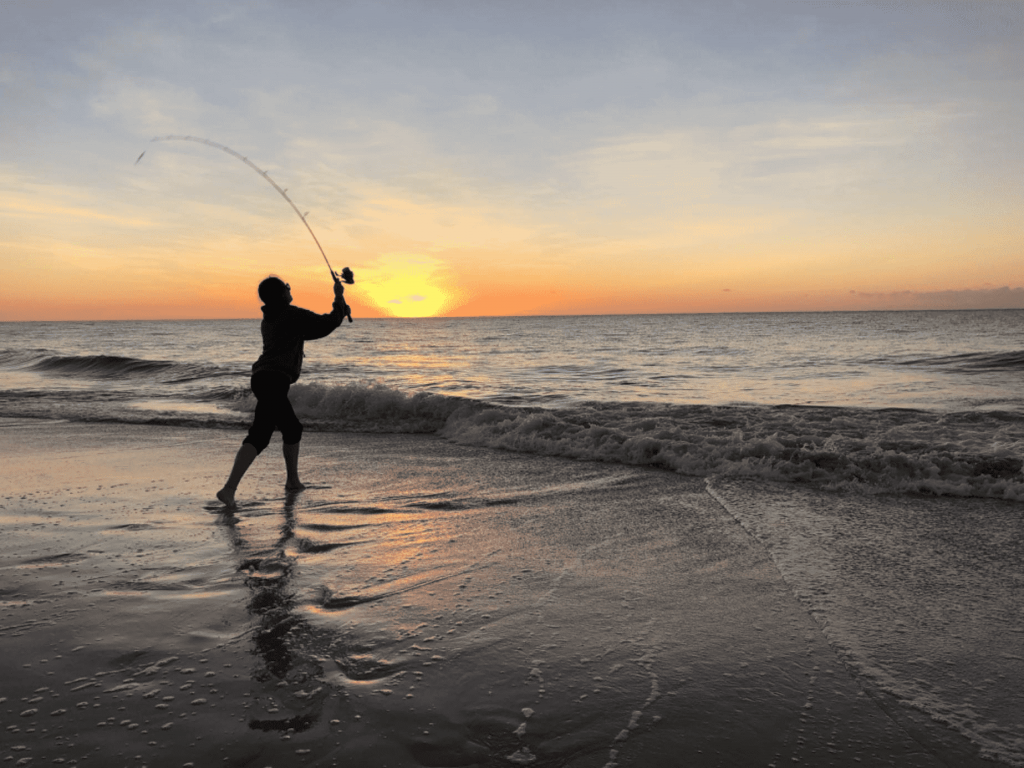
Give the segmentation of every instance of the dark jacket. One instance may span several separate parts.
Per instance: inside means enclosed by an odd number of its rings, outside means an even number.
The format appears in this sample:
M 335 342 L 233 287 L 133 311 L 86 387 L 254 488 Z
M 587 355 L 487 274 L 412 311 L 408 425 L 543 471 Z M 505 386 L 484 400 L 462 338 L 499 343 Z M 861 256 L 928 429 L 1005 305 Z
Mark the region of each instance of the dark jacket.
M 263 352 L 252 367 L 252 373 L 272 371 L 286 373 L 293 384 L 299 377 L 302 365 L 304 341 L 322 338 L 328 335 L 339 326 L 349 310 L 343 298 L 337 297 L 331 312 L 322 316 L 309 310 L 289 305 L 261 307 L 264 317 L 261 324 L 261 331 L 263 342 Z

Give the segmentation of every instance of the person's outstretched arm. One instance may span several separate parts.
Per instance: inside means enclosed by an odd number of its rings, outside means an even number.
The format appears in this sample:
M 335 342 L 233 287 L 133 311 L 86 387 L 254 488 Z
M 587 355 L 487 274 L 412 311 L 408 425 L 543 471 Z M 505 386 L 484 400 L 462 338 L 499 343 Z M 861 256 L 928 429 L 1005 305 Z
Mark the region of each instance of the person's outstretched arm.
M 347 316 L 351 322 L 351 311 L 344 299 L 344 285 L 336 279 L 334 285 L 334 293 L 335 297 L 331 313 L 320 315 L 308 310 L 302 310 L 302 339 L 307 340 L 313 340 L 325 337 L 338 327 Z

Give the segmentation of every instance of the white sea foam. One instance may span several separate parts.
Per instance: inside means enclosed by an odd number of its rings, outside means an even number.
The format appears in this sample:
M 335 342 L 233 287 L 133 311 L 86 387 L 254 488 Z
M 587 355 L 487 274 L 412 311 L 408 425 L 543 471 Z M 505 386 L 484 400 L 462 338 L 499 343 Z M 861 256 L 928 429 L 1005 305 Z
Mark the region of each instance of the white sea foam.
M 472 406 L 472 401 L 422 391 L 413 393 L 403 391 L 377 383 L 354 383 L 332 386 L 319 383 L 298 383 L 291 388 L 289 396 L 298 415 L 317 420 L 334 427 L 376 432 L 434 432 L 443 426 L 454 412 Z M 254 407 L 254 398 L 245 401 L 247 407 Z
M 297 413 L 316 428 L 377 432 L 436 433 L 457 443 L 545 455 L 666 468 L 689 476 L 747 478 L 790 483 L 804 483 L 827 489 L 1024 499 L 1024 479 L 1020 457 L 1024 452 L 1024 419 L 1008 413 L 937 414 L 925 411 L 753 406 L 667 406 L 655 404 L 592 403 L 564 409 L 518 408 L 423 392 L 405 392 L 377 383 L 335 385 L 299 384 L 290 393 Z M 237 407 L 249 411 L 255 404 L 251 396 L 238 401 Z
M 664 467 L 688 475 L 756 478 L 787 482 L 804 482 L 831 489 L 857 489 L 880 492 L 908 492 L 1024 499 L 1024 478 L 1020 473 L 1024 433 L 1017 422 L 946 418 L 939 424 L 932 414 L 903 412 L 891 413 L 835 409 L 694 407 L 678 408 L 596 406 L 565 411 L 519 411 L 497 408 L 455 410 L 439 433 L 457 442 L 550 455 Z

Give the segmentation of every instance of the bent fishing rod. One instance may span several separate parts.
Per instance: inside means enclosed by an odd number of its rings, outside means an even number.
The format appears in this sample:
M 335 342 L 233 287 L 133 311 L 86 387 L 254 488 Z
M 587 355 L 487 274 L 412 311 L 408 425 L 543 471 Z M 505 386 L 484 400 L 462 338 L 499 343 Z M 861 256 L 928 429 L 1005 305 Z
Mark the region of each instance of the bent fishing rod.
M 229 147 L 207 139 L 198 137 L 170 135 L 152 138 L 152 142 L 163 141 L 189 141 L 206 145 L 222 151 L 240 160 L 260 175 L 284 198 L 299 217 L 314 240 L 327 266 L 334 281 L 349 284 L 354 284 L 354 276 L 351 269 L 347 267 L 343 268 L 340 273 L 334 271 L 320 243 L 304 215 L 287 194 L 269 175 L 246 157 Z M 145 154 L 145 149 L 135 161 L 136 166 Z M 347 318 L 352 322 L 350 313 Z

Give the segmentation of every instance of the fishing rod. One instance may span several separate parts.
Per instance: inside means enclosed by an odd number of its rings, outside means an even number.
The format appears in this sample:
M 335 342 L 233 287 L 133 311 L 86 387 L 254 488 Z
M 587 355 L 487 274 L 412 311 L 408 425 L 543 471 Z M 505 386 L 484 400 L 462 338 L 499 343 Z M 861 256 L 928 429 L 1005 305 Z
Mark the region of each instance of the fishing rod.
M 354 277 L 352 272 L 347 266 L 339 273 L 333 270 L 320 243 L 304 215 L 287 194 L 267 173 L 252 162 L 246 157 L 226 146 L 210 140 L 198 137 L 170 135 L 152 138 L 152 142 L 163 141 L 190 141 L 206 145 L 220 150 L 240 160 L 264 178 L 289 204 L 302 221 L 316 244 L 329 270 L 333 280 L 343 282 L 347 284 L 354 284 Z M 145 149 L 135 161 L 136 166 L 145 154 Z M 351 323 L 351 315 L 348 319 Z

